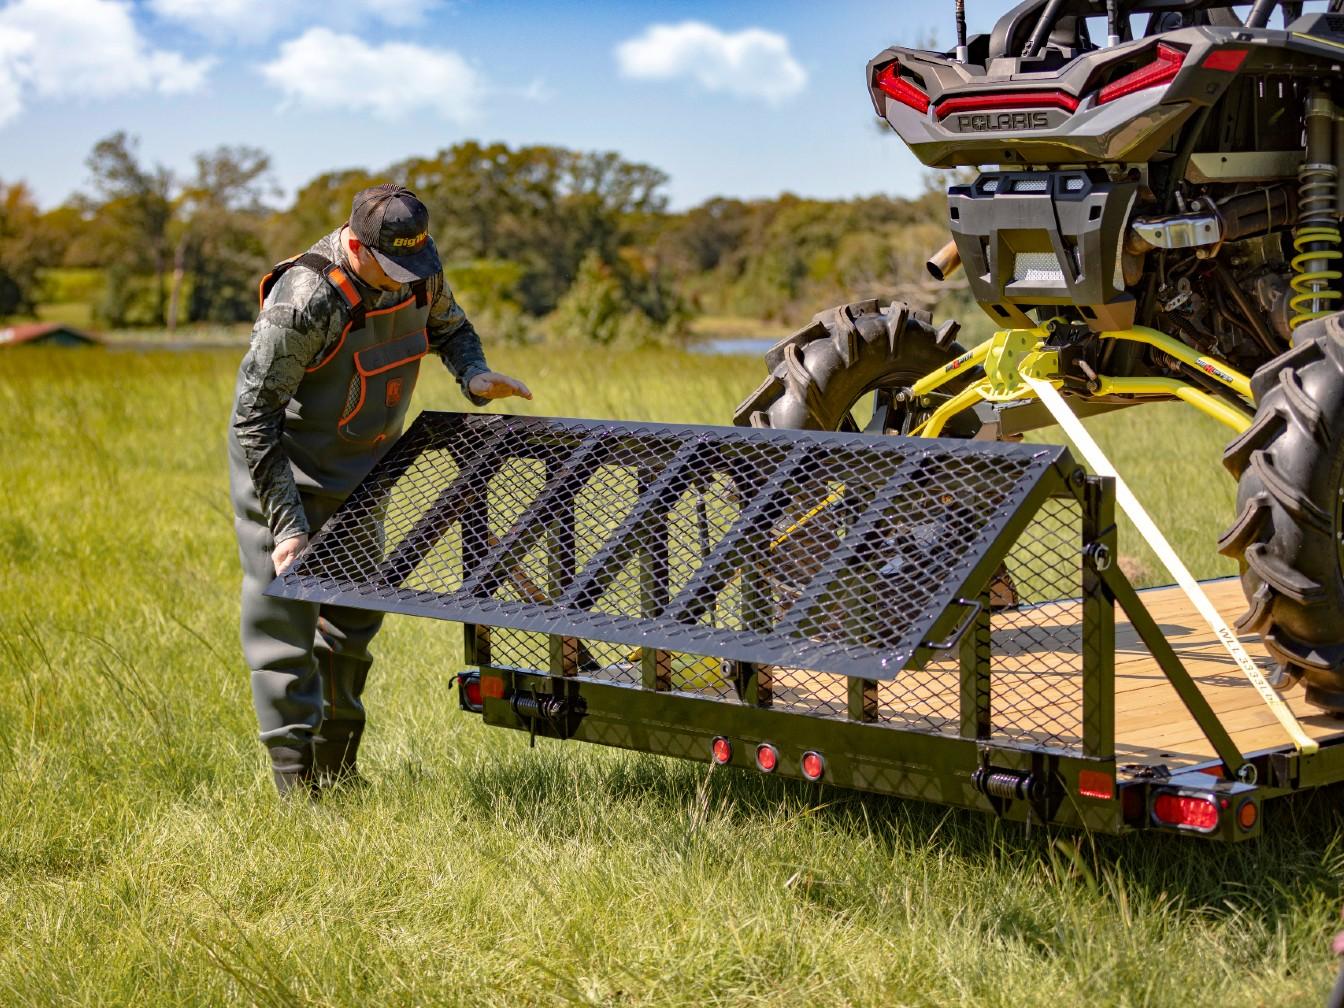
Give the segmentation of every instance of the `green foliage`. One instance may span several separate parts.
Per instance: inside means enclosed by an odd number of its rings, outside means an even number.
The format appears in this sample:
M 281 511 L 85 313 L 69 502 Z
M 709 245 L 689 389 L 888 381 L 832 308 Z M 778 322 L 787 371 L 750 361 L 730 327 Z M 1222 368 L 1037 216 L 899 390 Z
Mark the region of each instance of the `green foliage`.
M 139 162 L 136 140 L 119 131 L 97 142 L 86 162 L 101 202 L 94 204 L 94 216 L 105 243 L 100 263 L 109 267 L 107 277 L 109 288 L 115 285 L 138 286 L 131 278 L 136 275 L 152 274 L 153 310 L 149 322 L 161 324 L 165 317 L 167 291 L 165 279 L 169 264 L 169 230 L 174 216 L 173 197 L 174 180 L 170 172 L 161 165 L 149 166 Z M 138 290 L 107 290 L 96 314 L 115 324 L 144 324 L 131 307 L 138 299 Z
M 656 276 L 639 274 L 637 267 L 624 260 L 614 266 L 603 261 L 598 252 L 590 251 L 581 264 L 577 276 L 549 320 L 553 336 L 562 342 L 595 343 L 604 346 L 619 345 L 629 347 L 675 345 L 685 340 L 686 314 L 675 295 L 662 286 Z
M 376 183 L 379 179 L 362 169 L 348 169 L 321 174 L 298 191 L 292 204 L 287 210 L 272 213 L 265 224 L 264 240 L 268 258 L 272 264 L 301 253 L 324 235 L 348 220 L 353 198 L 359 191 Z
M 263 200 L 270 192 L 268 155 L 254 148 L 222 146 L 211 152 L 196 155 L 196 175 L 178 196 L 178 234 L 174 258 L 174 292 L 171 311 L 175 319 L 178 304 L 186 303 L 186 319 L 216 323 L 247 322 L 255 318 L 257 282 L 271 264 L 264 247 L 262 230 L 266 214 Z M 183 298 L 182 284 L 187 276 L 191 277 L 190 296 Z
M 347 219 L 355 193 L 379 181 L 393 180 L 411 187 L 429 206 L 435 239 L 459 299 L 470 316 L 516 343 L 531 340 L 544 328 L 564 340 L 629 345 L 680 343 L 692 313 L 767 319 L 792 328 L 831 304 L 868 298 L 903 299 L 928 310 L 941 298 L 963 311 L 973 326 L 980 312 L 961 295 L 965 283 L 932 284 L 923 263 L 947 239 L 940 179 L 917 199 L 882 197 L 829 202 L 786 195 L 770 200 L 713 199 L 680 214 L 667 212 L 664 173 L 611 153 L 469 141 L 374 172 L 357 167 L 324 173 L 300 189 L 286 210 L 270 210 L 269 162 L 263 151 L 228 146 L 198 155 L 193 177 L 179 179 L 139 161 L 134 141 L 119 132 L 99 142 L 90 158 L 96 193 L 42 215 L 37 225 L 54 265 L 103 268 L 107 287 L 98 293 L 96 314 L 110 325 L 245 321 L 253 316 L 255 283 L 271 264 L 300 252 Z
M 942 292 L 929 282 L 923 263 L 947 239 L 941 194 L 911 200 L 877 197 L 848 201 L 818 201 L 787 195 L 767 201 L 712 200 L 667 223 L 658 239 L 657 252 L 667 264 L 675 285 L 686 291 L 697 309 L 711 313 L 802 321 L 828 305 L 874 297 L 887 301 L 897 297 L 928 309 Z
M 42 270 L 39 275 L 41 298 L 44 302 L 64 303 L 93 302 L 101 295 L 105 282 L 103 271 L 95 268 L 58 267 Z
M 0 180 L 0 317 L 29 314 L 33 311 L 37 292 L 37 270 L 43 261 L 43 249 L 38 227 L 40 215 L 30 193 L 22 183 L 7 186 Z
M 372 721 L 360 759 L 373 786 L 312 808 L 280 806 L 265 773 L 236 634 L 237 560 L 219 447 L 240 351 L 147 354 L 10 351 L 0 374 L 0 435 L 6 448 L 0 512 L 0 1000 L 4 1005 L 399 1005 L 818 1006 L 1318 1006 L 1337 966 L 1328 949 L 1342 895 L 1340 790 L 1268 805 L 1264 840 L 1232 848 L 1176 837 L 1098 838 L 997 824 L 991 817 L 584 745 L 492 729 L 459 710 L 445 675 L 463 666 L 458 628 L 426 619 L 388 619 L 366 695 Z M 499 403 L 500 411 L 721 423 L 762 374 L 760 359 L 488 347 L 493 365 L 528 380 L 538 399 Z M 1211 475 L 1223 436 L 1176 408 L 1102 418 L 1095 426 L 1129 478 L 1203 574 L 1214 559 L 1208 539 L 1226 520 L 1225 502 L 1187 492 L 1202 480 L 1176 479 L 1151 448 L 1179 443 Z M 465 403 L 443 369 L 427 365 L 416 406 L 457 410 Z
M 511 297 L 525 312 L 540 316 L 554 309 L 573 283 L 586 256 L 594 253 L 606 264 L 615 267 L 623 249 L 632 243 L 647 216 L 662 214 L 667 199 L 659 192 L 668 178 L 648 165 L 626 162 L 614 153 L 577 152 L 555 147 L 531 146 L 514 149 L 499 143 L 485 145 L 469 140 L 428 158 L 415 158 L 391 167 L 385 175 L 413 189 L 429 208 L 442 255 L 448 258 L 508 259 L 522 267 Z

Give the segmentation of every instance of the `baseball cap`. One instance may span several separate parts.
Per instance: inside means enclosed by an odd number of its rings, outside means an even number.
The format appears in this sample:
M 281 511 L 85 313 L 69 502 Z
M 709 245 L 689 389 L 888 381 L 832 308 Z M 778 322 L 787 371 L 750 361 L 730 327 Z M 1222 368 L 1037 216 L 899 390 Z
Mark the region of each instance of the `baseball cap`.
M 385 272 L 394 281 L 405 284 L 432 276 L 442 269 L 435 245 L 428 233 L 428 211 L 424 204 L 408 189 L 391 183 L 384 183 L 360 191 L 353 199 L 349 225 L 356 238 L 370 250 Z

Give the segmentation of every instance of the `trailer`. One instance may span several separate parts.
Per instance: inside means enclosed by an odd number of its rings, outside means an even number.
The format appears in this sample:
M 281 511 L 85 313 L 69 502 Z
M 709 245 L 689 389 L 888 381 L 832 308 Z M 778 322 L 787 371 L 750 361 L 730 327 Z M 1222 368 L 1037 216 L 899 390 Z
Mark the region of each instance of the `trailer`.
M 281 597 L 462 622 L 468 671 L 457 673 L 461 706 L 493 726 L 554 739 L 584 741 L 870 792 L 978 809 L 1007 820 L 1118 833 L 1150 828 L 1234 842 L 1260 835 L 1267 801 L 1344 778 L 1344 722 L 1309 707 L 1298 691 L 1283 694 L 1288 711 L 1276 715 L 1179 588 L 1135 589 L 1118 563 L 1115 480 L 1087 472 L 1064 446 L 820 432 L 430 412 L 421 415 L 268 592 Z M 1203 583 L 1218 608 L 1234 608 L 1241 589 L 1232 579 Z M 1258 664 L 1269 665 L 1257 639 L 1246 640 Z

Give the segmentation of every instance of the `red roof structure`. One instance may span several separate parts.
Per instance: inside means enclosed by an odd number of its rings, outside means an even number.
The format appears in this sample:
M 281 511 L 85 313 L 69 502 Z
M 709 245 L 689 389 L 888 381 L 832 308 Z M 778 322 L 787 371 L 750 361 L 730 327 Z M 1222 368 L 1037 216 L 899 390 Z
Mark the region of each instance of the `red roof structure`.
M 0 348 L 19 345 L 65 346 L 70 347 L 100 345 L 101 341 L 94 335 L 64 324 L 54 323 L 33 323 L 0 328 Z

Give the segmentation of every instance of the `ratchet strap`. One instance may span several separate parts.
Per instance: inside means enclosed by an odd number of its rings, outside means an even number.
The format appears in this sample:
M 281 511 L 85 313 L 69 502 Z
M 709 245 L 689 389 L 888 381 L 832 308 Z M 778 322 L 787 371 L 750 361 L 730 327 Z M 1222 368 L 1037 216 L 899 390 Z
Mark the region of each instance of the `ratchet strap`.
M 1112 477 L 1115 481 L 1118 504 L 1151 547 L 1290 737 L 1298 752 L 1310 754 L 1318 751 L 1318 743 L 1306 735 L 1297 719 L 1279 695 L 1270 685 L 1236 636 L 1150 516 L 1142 506 L 1096 442 L 1073 413 L 1059 392 L 1048 381 L 1023 375 L 1023 379 L 1033 390 L 1096 474 Z

